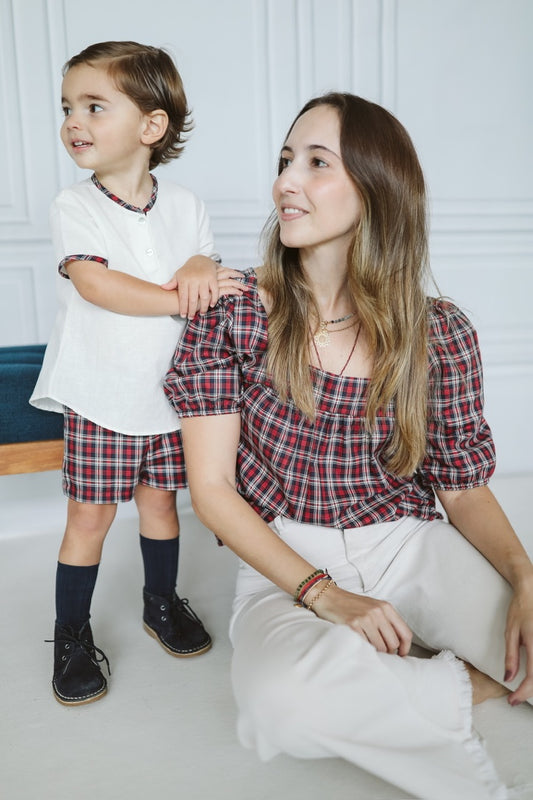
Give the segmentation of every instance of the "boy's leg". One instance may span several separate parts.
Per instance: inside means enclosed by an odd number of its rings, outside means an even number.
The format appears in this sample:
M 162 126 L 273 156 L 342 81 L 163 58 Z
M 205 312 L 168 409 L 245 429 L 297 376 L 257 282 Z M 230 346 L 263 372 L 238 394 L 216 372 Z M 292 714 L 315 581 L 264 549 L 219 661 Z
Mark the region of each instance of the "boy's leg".
M 140 526 L 140 541 L 145 573 L 144 600 L 144 626 L 146 631 L 160 642 L 164 649 L 172 655 L 181 657 L 197 655 L 206 651 L 211 647 L 211 639 L 196 614 L 192 611 L 186 598 L 180 600 L 175 591 L 177 579 L 179 555 L 179 522 L 176 505 L 176 492 L 159 489 L 139 483 L 136 489 L 134 498 L 139 512 Z
M 56 699 L 64 705 L 79 705 L 99 699 L 107 691 L 107 682 L 100 669 L 98 661 L 104 660 L 103 654 L 95 647 L 89 621 L 92 596 L 97 576 L 103 542 L 116 513 L 116 504 L 96 505 L 68 500 L 67 524 L 59 555 L 56 574 L 56 618 L 54 638 L 55 647 L 53 688 Z
M 117 503 L 99 504 L 80 502 L 69 499 L 67 509 L 67 523 L 59 554 L 59 562 L 80 566 L 91 566 L 100 562 L 103 543 L 116 514 Z

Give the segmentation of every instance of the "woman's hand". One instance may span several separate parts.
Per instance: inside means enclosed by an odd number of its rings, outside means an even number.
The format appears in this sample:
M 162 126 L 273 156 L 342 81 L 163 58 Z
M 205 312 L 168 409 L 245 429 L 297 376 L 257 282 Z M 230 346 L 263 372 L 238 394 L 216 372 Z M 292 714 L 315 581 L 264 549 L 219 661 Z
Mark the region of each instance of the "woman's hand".
M 533 697 L 533 573 L 515 586 L 507 617 L 506 634 L 505 682 L 512 681 L 517 675 L 520 662 L 520 648 L 524 646 L 526 653 L 526 676 L 517 689 L 509 695 L 508 701 L 512 706 Z
M 352 593 L 332 585 L 328 590 L 321 595 L 313 604 L 312 610 L 321 618 L 335 623 L 347 625 L 373 645 L 377 651 L 405 656 L 410 652 L 412 637 L 412 632 L 393 606 L 388 602 Z M 312 595 L 307 601 L 312 601 Z M 321 590 L 318 584 L 317 591 Z

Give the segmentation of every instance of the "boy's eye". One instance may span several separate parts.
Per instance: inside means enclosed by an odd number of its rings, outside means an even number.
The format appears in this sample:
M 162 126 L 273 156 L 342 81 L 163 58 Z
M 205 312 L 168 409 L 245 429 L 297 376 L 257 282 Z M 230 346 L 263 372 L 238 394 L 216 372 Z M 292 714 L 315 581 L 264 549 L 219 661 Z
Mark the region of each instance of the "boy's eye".
M 103 111 L 103 107 L 95 103 L 91 103 L 93 104 L 90 104 L 89 109 L 91 113 L 97 113 L 101 111 Z
M 326 162 L 318 157 L 313 157 L 312 162 L 313 166 L 321 168 L 322 167 L 326 167 L 328 166 Z
M 68 117 L 70 115 L 71 111 L 71 109 L 70 108 L 66 106 L 62 106 L 62 112 L 64 116 L 64 117 Z

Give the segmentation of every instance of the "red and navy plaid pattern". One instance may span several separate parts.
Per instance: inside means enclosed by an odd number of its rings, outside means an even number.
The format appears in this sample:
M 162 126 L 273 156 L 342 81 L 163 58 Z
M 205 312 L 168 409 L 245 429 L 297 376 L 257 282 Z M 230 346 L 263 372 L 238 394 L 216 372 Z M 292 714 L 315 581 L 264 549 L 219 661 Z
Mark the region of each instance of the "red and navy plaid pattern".
M 136 486 L 140 484 L 167 491 L 186 487 L 186 476 L 180 431 L 148 436 L 129 436 L 101 427 L 65 407 L 64 412 L 65 451 L 63 469 L 63 488 L 66 495 L 77 502 L 100 504 L 126 502 L 132 499 Z
M 242 273 L 246 291 L 242 297 L 224 297 L 213 310 L 190 321 L 175 353 L 173 366 L 166 376 L 165 388 L 168 398 L 181 416 L 196 416 L 228 413 L 241 413 L 241 439 L 238 456 L 238 490 L 266 521 L 280 514 L 299 522 L 342 528 L 386 522 L 408 514 L 424 519 L 438 519 L 432 486 L 448 489 L 462 489 L 486 483 L 495 468 L 494 450 L 490 431 L 482 413 L 482 374 L 476 336 L 467 318 L 453 305 L 435 302 L 430 310 L 430 393 L 427 455 L 422 468 L 412 477 L 398 477 L 387 471 L 382 455 L 394 428 L 394 408 L 392 404 L 378 416 L 373 432 L 367 433 L 364 422 L 366 379 L 337 376 L 312 368 L 317 410 L 315 422 L 308 421 L 292 402 L 281 403 L 264 369 L 269 321 L 259 298 L 254 271 Z
M 92 255 L 78 254 L 74 254 L 63 258 L 59 264 L 58 269 L 61 276 L 69 280 L 70 280 L 70 277 L 64 267 L 71 261 L 94 261 L 102 264 L 107 267 L 108 265 L 108 260 L 102 257 Z
M 151 176 L 153 186 L 151 196 L 146 206 L 142 209 L 132 205 L 123 200 L 111 192 L 102 185 L 94 173 L 93 172 L 91 179 L 94 185 L 114 202 L 121 206 L 138 213 L 138 212 L 147 213 L 152 208 L 156 201 L 158 190 L 158 183 L 156 178 L 152 173 Z

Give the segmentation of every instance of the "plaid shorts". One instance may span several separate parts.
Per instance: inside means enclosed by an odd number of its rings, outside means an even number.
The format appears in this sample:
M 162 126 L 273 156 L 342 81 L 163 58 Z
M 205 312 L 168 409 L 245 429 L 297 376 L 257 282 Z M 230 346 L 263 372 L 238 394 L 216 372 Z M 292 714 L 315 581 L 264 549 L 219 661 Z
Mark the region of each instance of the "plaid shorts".
M 134 436 L 122 434 L 102 427 L 65 408 L 64 413 L 64 442 L 63 491 L 70 498 L 78 502 L 97 504 L 111 504 L 130 501 L 138 484 L 169 491 L 187 487 L 186 474 L 180 430 L 158 435 L 148 435 Z

